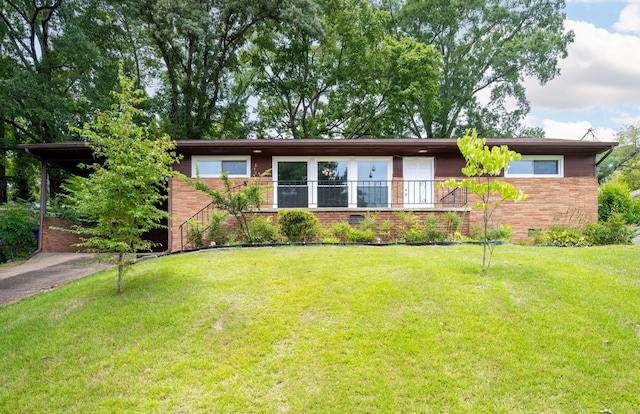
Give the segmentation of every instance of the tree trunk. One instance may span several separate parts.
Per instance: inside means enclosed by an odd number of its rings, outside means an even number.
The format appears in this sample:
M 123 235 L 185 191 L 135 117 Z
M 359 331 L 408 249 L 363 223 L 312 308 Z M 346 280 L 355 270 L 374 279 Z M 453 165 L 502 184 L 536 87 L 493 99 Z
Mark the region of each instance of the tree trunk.
M 5 138 L 5 129 L 6 127 L 4 122 L 0 122 L 0 204 L 8 202 L 7 193 L 7 189 L 8 187 L 6 174 L 7 146 Z
M 118 264 L 118 276 L 117 287 L 117 291 L 119 294 L 122 293 L 122 283 L 125 266 L 125 253 L 121 252 L 119 253 Z
M 20 151 L 15 151 L 15 170 L 13 176 L 13 181 L 16 190 L 15 197 L 17 200 L 26 201 L 33 201 L 33 193 L 29 184 L 29 174 L 27 174 L 30 160 L 28 159 L 26 154 Z

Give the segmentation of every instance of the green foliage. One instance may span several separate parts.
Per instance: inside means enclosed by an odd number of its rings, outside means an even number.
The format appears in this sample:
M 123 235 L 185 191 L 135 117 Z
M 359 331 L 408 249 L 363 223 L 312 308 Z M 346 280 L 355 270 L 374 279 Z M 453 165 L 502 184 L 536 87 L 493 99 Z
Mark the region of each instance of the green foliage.
M 204 230 L 202 226 L 198 221 L 189 219 L 187 222 L 188 227 L 187 230 L 187 242 L 190 247 L 195 249 L 204 246 Z
M 68 201 L 65 197 L 61 196 L 48 200 L 47 207 L 47 216 L 57 218 L 68 221 L 72 223 L 79 224 L 81 223 L 83 219 L 79 213 Z M 71 185 L 72 178 L 66 181 L 66 185 Z M 80 176 L 76 178 L 81 180 Z
M 615 180 L 609 181 L 600 186 L 598 197 L 598 215 L 599 221 L 607 221 L 615 213 L 621 214 L 627 224 L 640 224 L 640 200 L 631 198 L 630 191 L 628 186 L 622 182 Z
M 425 217 L 423 222 L 421 222 L 419 216 L 412 212 L 398 212 L 396 215 L 400 221 L 400 225 L 396 229 L 398 240 L 413 243 L 439 243 L 449 241 L 459 240 L 461 237 L 458 232 L 462 223 L 460 217 L 454 212 L 449 212 L 439 216 L 429 215 Z
M 227 216 L 224 212 L 214 211 L 211 214 L 211 218 L 208 225 L 207 234 L 208 239 L 216 245 L 223 245 L 227 244 L 230 240 L 229 232 L 224 226 L 227 220 Z
M 498 241 L 511 242 L 512 240 L 513 234 L 511 226 L 507 224 L 500 224 L 500 225 L 491 227 L 487 229 L 486 236 L 488 241 Z M 484 230 L 481 224 L 475 224 L 471 227 L 470 234 L 470 239 L 478 241 L 484 241 Z
M 443 56 L 443 66 L 438 97 L 441 109 L 435 116 L 426 120 L 428 136 L 446 138 L 458 136 L 467 128 L 476 127 L 483 136 L 516 136 L 529 107 L 524 85 L 524 73 L 543 84 L 554 78 L 559 73 L 558 62 L 567 56 L 567 47 L 573 40 L 573 32 L 565 30 L 564 1 L 548 1 L 534 2 L 523 0 L 510 1 L 498 0 L 464 1 L 429 0 L 410 0 L 401 2 L 381 2 L 388 7 L 399 27 L 399 32 L 406 34 L 415 40 L 432 46 Z M 394 4 L 401 4 L 400 10 L 395 10 Z M 480 94 L 483 100 L 489 99 L 487 103 L 480 103 Z
M 483 219 L 482 223 L 483 233 L 482 241 L 484 242 L 483 257 L 483 272 L 487 270 L 490 264 L 493 245 L 489 246 L 488 230 L 491 217 L 502 202 L 509 200 L 516 202 L 526 199 L 527 195 L 516 189 L 512 184 L 491 177 L 499 176 L 508 166 L 510 162 L 521 159 L 521 155 L 508 149 L 506 145 L 489 147 L 485 138 L 479 138 L 475 130 L 467 130 L 465 135 L 457 140 L 458 146 L 467 163 L 461 170 L 465 176 L 474 178 L 465 179 L 459 182 L 454 179 L 445 181 L 445 186 L 452 188 L 465 188 L 480 199 L 480 202 L 474 204 L 474 208 L 483 209 Z M 487 251 L 490 247 L 489 257 L 487 259 Z
M 318 219 L 313 213 L 307 210 L 297 209 L 293 209 L 291 210 L 280 210 L 278 213 L 278 221 L 281 231 L 290 242 L 306 242 L 314 239 L 318 231 Z
M 341 137 L 350 138 L 369 136 L 379 137 L 424 136 L 421 119 L 432 118 L 439 108 L 436 98 L 441 67 L 441 56 L 428 43 L 405 37 L 396 38 L 385 33 L 390 16 L 367 0 L 320 0 L 315 15 L 308 13 L 302 25 L 272 26 L 272 30 L 262 32 L 251 49 L 245 55 L 256 80 L 254 84 L 259 95 L 259 136 L 275 133 L 279 136 L 295 138 Z
M 587 237 L 586 237 L 582 228 L 569 226 L 558 226 L 550 226 L 546 231 L 535 230 L 532 234 L 532 238 L 535 244 L 552 245 L 562 247 L 577 247 L 591 245 Z
M 48 143 L 77 140 L 77 135 L 66 127 L 70 124 L 80 124 L 87 121 L 94 108 L 106 109 L 113 101 L 109 92 L 117 86 L 118 61 L 128 61 L 130 56 L 125 49 L 126 37 L 112 6 L 105 1 L 54 1 L 40 2 L 20 1 L 2 2 L 0 8 L 0 143 L 0 203 L 7 194 L 9 199 L 31 200 L 36 192 L 31 185 L 40 179 L 37 163 L 22 151 L 15 151 L 16 143 Z M 51 169 L 49 191 L 52 197 L 58 193 L 62 175 L 59 170 Z M 7 167 L 7 177 L 2 172 L 2 167 Z
M 271 217 L 254 216 L 248 223 L 249 229 L 252 236 L 252 243 L 272 243 L 280 241 L 281 237 L 278 226 L 273 223 Z
M 404 230 L 415 229 L 420 225 L 418 216 L 414 213 L 409 211 L 400 211 L 396 213 L 396 217 L 400 220 L 401 226 Z
M 606 221 L 588 224 L 585 228 L 585 233 L 592 244 L 597 245 L 630 244 L 632 240 L 636 235 L 636 231 L 635 226 L 629 225 L 622 214 L 614 212 L 610 215 Z
M 238 223 L 241 236 L 246 242 L 253 243 L 253 237 L 248 222 L 248 213 L 255 211 L 259 211 L 262 203 L 266 187 L 260 183 L 261 176 L 256 179 L 246 181 L 242 186 L 235 186 L 233 181 L 229 178 L 227 172 L 221 172 L 221 178 L 223 185 L 223 191 L 210 188 L 199 178 L 195 181 L 187 177 L 182 177 L 185 181 L 196 189 L 204 193 L 212 198 L 212 202 L 217 209 L 234 217 Z M 264 175 L 269 174 L 266 171 Z
M 440 228 L 440 222 L 438 217 L 432 216 L 425 217 L 424 232 L 425 241 L 430 242 L 444 242 L 446 239 L 446 235 Z
M 463 221 L 457 213 L 449 211 L 443 214 L 442 217 L 446 234 L 450 236 L 460 231 L 461 227 L 462 227 Z
M 626 125 L 623 130 L 618 132 L 617 137 L 619 144 L 611 153 L 603 154 L 606 158 L 603 163 L 599 161 L 597 168 L 598 178 L 600 183 L 607 181 L 617 181 L 623 183 L 632 190 L 640 189 L 640 124 Z
M 377 242 L 377 236 L 374 230 L 367 228 L 364 229 L 352 227 L 347 221 L 334 224 L 331 228 L 331 233 L 336 237 L 347 242 L 354 243 L 373 243 Z
M 88 225 L 76 225 L 74 232 L 84 238 L 79 245 L 99 253 L 115 253 L 118 257 L 118 292 L 122 292 L 122 277 L 128 262 L 127 255 L 151 249 L 152 243 L 143 237 L 151 229 L 162 228 L 161 220 L 168 218 L 168 213 L 160 207 L 167 198 L 166 189 L 168 178 L 173 174 L 170 165 L 178 160 L 173 152 L 175 144 L 167 135 L 158 133 L 156 126 L 136 107 L 141 101 L 142 91 L 134 89 L 133 81 L 121 76 L 121 91 L 113 94 L 118 102 L 109 111 L 96 111 L 91 123 L 87 123 L 81 128 L 73 128 L 87 143 L 96 159 L 103 160 L 102 164 L 96 163 L 84 167 L 91 172 L 89 177 L 66 188 L 69 194 L 67 199 L 74 208 L 87 219 Z
M 141 32 L 140 39 L 161 60 L 162 65 L 157 64 L 161 82 L 157 102 L 162 114 L 166 130 L 175 139 L 215 139 L 247 136 L 252 128 L 251 121 L 247 122 L 247 101 L 251 93 L 249 86 L 253 80 L 241 63 L 239 55 L 257 35 L 280 25 L 297 27 L 304 26 L 315 14 L 314 3 L 304 0 L 296 0 L 284 2 L 245 0 L 205 1 L 183 0 L 132 0 L 122 3 L 126 15 L 131 17 Z
M 10 260 L 27 257 L 37 249 L 38 245 L 35 232 L 38 230 L 39 218 L 37 212 L 25 205 L 14 203 L 7 203 L 0 206 L 0 263 Z
M 566 247 L 575 247 L 599 245 L 630 244 L 632 240 L 636 235 L 636 231 L 635 227 L 627 224 L 622 214 L 618 213 L 612 213 L 607 221 L 594 223 L 588 223 L 582 226 L 576 226 L 564 225 L 552 226 L 544 231 L 537 229 L 529 234 L 532 244 L 537 245 L 550 245 Z

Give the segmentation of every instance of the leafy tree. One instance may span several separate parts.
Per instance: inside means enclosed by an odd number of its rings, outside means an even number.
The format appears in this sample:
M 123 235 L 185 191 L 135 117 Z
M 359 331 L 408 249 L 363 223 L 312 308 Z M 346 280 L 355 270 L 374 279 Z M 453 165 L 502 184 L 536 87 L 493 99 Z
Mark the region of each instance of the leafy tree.
M 119 26 L 114 22 L 112 10 L 104 0 L 48 0 L 38 1 L 17 0 L 0 2 L 0 201 L 7 196 L 7 182 L 11 177 L 1 172 L 17 156 L 17 163 L 34 162 L 19 159 L 24 155 L 13 150 L 16 143 L 39 143 L 67 141 L 77 139 L 66 125 L 85 121 L 92 107 L 107 109 L 111 102 L 110 92 L 117 83 L 117 62 L 126 58 L 126 54 L 120 53 L 123 37 Z M 50 195 L 56 195 L 62 178 L 58 170 L 50 170 Z M 19 186 L 19 198 L 30 198 L 24 183 L 16 180 L 27 175 L 23 172 L 18 176 L 14 176 L 14 186 Z
M 270 22 L 285 20 L 303 20 L 312 7 L 311 0 L 283 0 L 273 1 L 251 0 L 176 0 L 168 2 L 161 0 L 119 0 L 125 15 L 130 16 L 139 24 L 153 49 L 161 61 L 159 76 L 160 84 L 156 100 L 164 116 L 166 130 L 175 139 L 200 139 L 221 138 L 245 131 L 239 121 L 246 115 L 247 80 L 240 80 L 238 53 L 245 48 L 252 35 Z
M 30 206 L 14 203 L 5 203 L 0 206 L 0 263 L 9 260 L 28 256 L 35 251 L 38 246 L 38 242 L 35 233 L 38 229 L 39 219 L 37 212 Z
M 321 24 L 293 25 L 277 26 L 259 36 L 247 57 L 253 69 L 256 93 L 260 96 L 258 111 L 261 135 L 274 134 L 281 137 L 300 138 L 388 136 L 420 135 L 415 126 L 415 114 L 430 118 L 438 110 L 436 98 L 440 66 L 440 56 L 429 46 L 406 37 L 395 39 L 385 35 L 387 13 L 374 9 L 367 0 L 323 0 L 318 2 L 321 12 Z
M 617 138 L 620 145 L 608 156 L 607 160 L 598 166 L 598 177 L 600 182 L 608 180 L 617 180 L 624 184 L 631 190 L 640 189 L 640 124 L 624 126 L 624 129 L 618 132 Z
M 392 0 L 387 0 L 382 3 L 391 12 L 398 27 L 391 27 L 393 34 L 403 33 L 416 40 L 432 46 L 441 53 L 444 65 L 440 85 L 438 99 L 442 109 L 424 123 L 427 137 L 451 137 L 475 124 L 482 136 L 515 135 L 520 123 L 529 110 L 523 81 L 525 76 L 533 78 L 543 84 L 552 79 L 559 73 L 558 60 L 566 57 L 568 44 L 573 41 L 573 33 L 564 29 L 564 0 L 408 0 L 397 3 Z
M 457 140 L 457 145 L 465 159 L 467 165 L 460 171 L 469 178 L 458 181 L 452 179 L 445 182 L 446 186 L 452 188 L 467 188 L 469 192 L 476 195 L 481 201 L 474 204 L 474 208 L 480 208 L 483 212 L 482 229 L 483 253 L 483 260 L 482 271 L 485 272 L 489 267 L 494 244 L 489 243 L 488 231 L 491 217 L 502 202 L 509 200 L 517 202 L 528 198 L 522 191 L 518 191 L 512 184 L 493 178 L 500 175 L 508 166 L 510 162 L 521 159 L 520 154 L 510 150 L 506 145 L 490 147 L 486 145 L 486 139 L 480 138 L 475 130 L 468 130 L 465 135 Z M 489 256 L 486 255 L 489 249 Z
M 96 159 L 104 161 L 85 166 L 90 172 L 89 177 L 68 188 L 70 201 L 86 219 L 85 224 L 74 227 L 73 233 L 82 235 L 83 241 L 77 245 L 98 253 L 109 253 L 117 255 L 118 271 L 117 292 L 122 293 L 122 280 L 127 265 L 132 262 L 127 258 L 136 252 L 149 250 L 153 244 L 144 238 L 145 233 L 152 229 L 165 227 L 160 222 L 168 217 L 168 212 L 161 208 L 162 202 L 167 199 L 166 190 L 168 177 L 172 175 L 171 164 L 178 160 L 173 152 L 175 145 L 168 135 L 159 133 L 155 124 L 140 110 L 135 107 L 142 102 L 143 92 L 134 88 L 132 80 L 121 77 L 121 91 L 113 94 L 117 102 L 110 110 L 96 112 L 91 122 L 74 130 L 86 140 Z
M 248 214 L 253 211 L 259 211 L 262 203 L 265 187 L 257 181 L 249 181 L 240 186 L 235 186 L 232 180 L 228 176 L 228 172 L 222 172 L 221 177 L 223 184 L 223 189 L 222 191 L 208 187 L 204 182 L 199 179 L 194 181 L 187 177 L 182 177 L 189 185 L 211 197 L 213 203 L 217 209 L 234 217 L 239 225 L 241 234 L 248 243 L 253 243 L 254 240 L 249 223 Z M 216 217 L 212 217 L 215 224 Z

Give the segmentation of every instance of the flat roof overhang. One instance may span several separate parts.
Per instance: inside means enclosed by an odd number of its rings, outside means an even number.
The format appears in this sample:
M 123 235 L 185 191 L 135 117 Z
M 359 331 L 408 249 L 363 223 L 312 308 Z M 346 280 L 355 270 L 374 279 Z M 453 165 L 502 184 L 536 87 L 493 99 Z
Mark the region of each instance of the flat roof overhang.
M 240 140 L 177 140 L 177 153 L 185 155 L 256 155 L 277 156 L 294 155 L 307 156 L 320 154 L 338 156 L 352 155 L 357 156 L 433 156 L 445 154 L 460 154 L 455 139 L 261 139 L 244 139 Z M 619 143 L 615 142 L 582 141 L 542 138 L 503 138 L 499 139 L 488 139 L 488 146 L 508 145 L 509 149 L 528 155 L 555 154 L 559 155 L 572 154 L 587 154 L 594 155 L 612 150 Z M 16 147 L 36 158 L 46 162 L 50 165 L 78 175 L 86 175 L 88 171 L 78 167 L 79 164 L 89 164 L 97 161 L 93 156 L 91 149 L 83 142 L 64 142 L 41 144 L 21 144 Z
M 78 166 L 81 164 L 93 164 L 96 160 L 91 149 L 87 146 L 85 142 L 62 142 L 60 143 L 32 144 L 18 144 L 17 148 L 23 150 L 28 154 L 42 161 L 44 161 L 51 166 L 65 170 L 77 175 L 86 176 L 91 172 Z
M 195 141 L 196 140 L 177 141 L 178 152 L 187 155 L 246 155 L 251 154 L 280 155 L 314 155 L 318 154 L 329 155 L 387 155 L 407 156 L 449 154 L 459 154 L 456 139 L 315 139 L 265 140 L 248 139 L 245 140 Z M 507 139 L 488 139 L 488 146 L 506 145 L 512 150 L 532 155 L 543 154 L 589 153 L 594 155 L 611 149 L 618 144 L 614 142 L 601 142 L 532 138 L 511 138 Z

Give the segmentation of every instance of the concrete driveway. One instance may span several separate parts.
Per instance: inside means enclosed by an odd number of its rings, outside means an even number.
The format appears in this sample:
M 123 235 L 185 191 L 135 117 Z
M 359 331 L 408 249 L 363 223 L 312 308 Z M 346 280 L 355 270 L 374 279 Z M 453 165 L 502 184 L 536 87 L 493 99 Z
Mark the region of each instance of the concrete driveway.
M 108 264 L 96 262 L 92 254 L 72 253 L 45 253 L 41 252 L 32 257 L 24 263 L 14 266 L 10 265 L 0 268 L 0 305 L 15 302 L 26 296 L 40 292 L 50 290 L 85 276 L 110 267 Z

